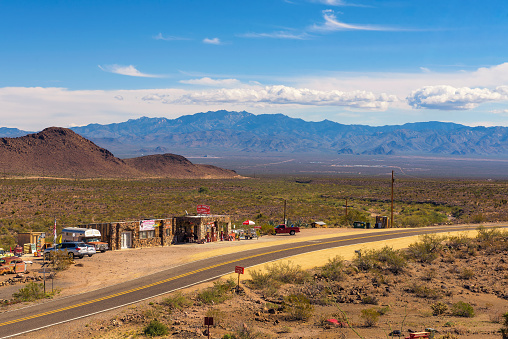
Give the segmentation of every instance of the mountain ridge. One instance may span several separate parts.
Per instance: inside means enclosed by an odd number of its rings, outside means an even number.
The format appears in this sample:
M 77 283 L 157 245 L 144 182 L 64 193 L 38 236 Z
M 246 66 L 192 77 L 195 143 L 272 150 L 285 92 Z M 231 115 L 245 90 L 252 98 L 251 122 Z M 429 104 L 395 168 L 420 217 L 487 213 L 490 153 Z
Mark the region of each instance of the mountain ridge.
M 127 157 L 163 153 L 205 154 L 219 150 L 223 154 L 286 154 L 315 153 L 365 155 L 475 155 L 508 156 L 508 127 L 470 127 L 456 123 L 433 121 L 381 126 L 355 125 L 347 125 L 327 120 L 311 122 L 281 114 L 264 114 L 256 115 L 243 111 L 230 111 L 220 110 L 181 116 L 175 119 L 143 117 L 122 122 L 104 125 L 96 124 L 71 128 L 77 133 L 101 146 L 110 150 L 122 158 Z

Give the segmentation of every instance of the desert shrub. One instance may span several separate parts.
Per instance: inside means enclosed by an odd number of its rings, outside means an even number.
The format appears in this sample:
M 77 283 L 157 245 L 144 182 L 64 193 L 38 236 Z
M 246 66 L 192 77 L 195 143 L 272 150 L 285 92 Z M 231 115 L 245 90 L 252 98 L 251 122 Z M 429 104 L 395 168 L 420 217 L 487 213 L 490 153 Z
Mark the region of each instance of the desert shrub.
M 160 322 L 156 319 L 154 319 L 144 328 L 143 332 L 145 335 L 153 337 L 160 336 L 164 336 L 169 334 L 169 328 L 164 324 Z
M 468 247 L 468 246 L 472 245 L 473 239 L 469 237 L 466 233 L 462 233 L 455 236 L 449 236 L 446 242 L 447 246 L 452 249 L 457 250 L 458 250 L 464 247 Z
M 209 188 L 205 187 L 200 187 L 199 186 L 198 193 L 203 194 L 208 194 L 209 192 Z
M 306 321 L 313 315 L 314 308 L 311 304 L 309 299 L 305 295 L 301 294 L 292 294 L 284 298 L 283 306 L 287 313 L 287 320 L 302 320 Z
M 386 246 L 379 250 L 367 250 L 363 253 L 359 252 L 357 257 L 353 258 L 353 265 L 357 267 L 359 270 L 368 271 L 375 269 L 376 270 L 387 270 L 396 274 L 401 272 L 407 265 L 407 260 L 401 251 L 395 250 L 390 247 Z
M 214 326 L 216 326 L 222 323 L 227 317 L 227 315 L 222 311 L 218 309 L 214 308 L 211 308 L 207 310 L 205 314 L 206 317 L 212 317 L 214 320 Z
M 275 233 L 275 229 L 273 225 L 267 224 L 263 224 L 265 225 L 261 225 L 261 229 L 259 230 L 260 234 L 265 235 L 270 235 Z
M 432 267 L 423 271 L 422 275 L 420 278 L 425 281 L 432 281 L 437 276 L 437 272 L 436 268 Z
M 469 268 L 464 268 L 460 271 L 459 276 L 459 278 L 464 280 L 468 280 L 472 278 L 475 274 L 473 270 Z
M 51 293 L 44 293 L 43 283 L 30 282 L 27 284 L 12 295 L 14 302 L 29 302 L 41 299 L 50 298 L 54 295 Z
M 384 264 L 384 268 L 388 269 L 390 271 L 395 274 L 401 273 L 407 265 L 407 260 L 401 251 L 395 250 L 388 246 L 384 246 L 381 250 L 372 252 L 372 255 L 376 257 L 380 262 Z
M 163 298 L 162 304 L 169 307 L 171 309 L 176 309 L 180 310 L 191 305 L 192 305 L 192 301 L 187 298 L 186 296 L 182 295 L 183 294 L 179 292 L 174 295 L 172 295 L 164 299 Z
M 362 298 L 362 303 L 365 304 L 377 305 L 379 302 L 378 298 L 377 298 L 374 296 L 366 296 Z
M 440 335 L 435 337 L 435 339 L 456 339 L 460 338 L 456 335 L 451 333 L 446 333 L 442 335 Z
M 224 281 L 220 280 L 215 282 L 213 286 L 202 291 L 197 295 L 197 299 L 203 303 L 208 304 L 216 304 L 221 303 L 228 299 L 232 296 L 232 291 L 236 284 L 233 279 L 228 279 L 230 280 Z
M 251 278 L 248 285 L 253 288 L 264 288 L 271 284 L 291 283 L 298 284 L 302 284 L 310 280 L 310 273 L 302 269 L 299 265 L 295 265 L 291 262 L 282 262 L 267 266 L 266 272 L 256 271 L 251 272 Z
M 456 316 L 465 317 L 474 317 L 475 315 L 473 307 L 468 303 L 467 303 L 460 301 L 452 305 L 451 311 L 452 315 Z
M 364 326 L 367 327 L 371 327 L 376 325 L 379 319 L 380 315 L 378 311 L 376 309 L 372 308 L 367 308 L 369 309 L 363 309 L 361 312 L 361 317 L 364 321 Z
M 380 315 L 384 315 L 388 313 L 390 310 L 390 306 L 388 305 L 385 306 L 377 310 Z
M 417 261 L 425 263 L 429 263 L 437 258 L 442 248 L 442 242 L 444 238 L 440 236 L 436 235 L 422 235 L 419 241 L 409 245 L 408 250 L 409 257 L 413 258 Z
M 49 258 L 51 267 L 55 270 L 58 271 L 62 271 L 68 269 L 73 262 L 73 261 L 69 256 L 69 254 L 67 250 L 63 250 L 65 251 L 51 251 L 48 255 L 47 253 L 46 258 Z
M 346 274 L 344 270 L 345 264 L 343 258 L 339 256 L 333 258 L 328 260 L 328 263 L 321 267 L 320 272 L 322 276 L 328 279 L 336 281 L 341 281 L 345 279 Z
M 424 284 L 419 284 L 415 282 L 414 283 L 410 285 L 407 289 L 408 292 L 413 293 L 417 296 L 421 298 L 433 299 L 437 299 L 441 297 L 443 295 L 442 294 L 441 290 L 434 288 Z
M 504 325 L 502 329 L 501 327 L 500 333 L 501 331 L 502 337 L 504 339 L 508 339 L 508 312 L 504 313 L 503 316 L 504 320 L 503 325 Z
M 432 310 L 434 316 L 442 315 L 443 314 L 447 311 L 448 307 L 445 303 L 439 302 L 435 303 L 430 306 Z

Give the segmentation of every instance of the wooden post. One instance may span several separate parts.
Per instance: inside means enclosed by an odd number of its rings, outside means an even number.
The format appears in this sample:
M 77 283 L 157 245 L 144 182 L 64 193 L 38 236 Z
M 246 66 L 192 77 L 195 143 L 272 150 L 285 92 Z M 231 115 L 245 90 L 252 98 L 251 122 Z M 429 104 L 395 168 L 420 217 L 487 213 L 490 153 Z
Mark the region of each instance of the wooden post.
M 284 217 L 283 222 L 285 226 L 286 224 L 286 205 L 287 201 L 285 198 L 284 203 Z
M 391 212 L 390 227 L 393 228 L 393 211 L 394 193 L 394 171 L 392 170 L 391 188 Z

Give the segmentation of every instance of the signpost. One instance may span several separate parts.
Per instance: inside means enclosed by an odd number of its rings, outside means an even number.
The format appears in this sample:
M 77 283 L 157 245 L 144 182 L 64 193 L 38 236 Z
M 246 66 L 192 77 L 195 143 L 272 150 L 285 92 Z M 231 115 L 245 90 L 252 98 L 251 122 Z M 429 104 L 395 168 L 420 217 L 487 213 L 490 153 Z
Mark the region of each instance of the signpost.
M 206 205 L 197 205 L 197 214 L 210 214 L 210 206 Z
M 205 317 L 204 320 L 204 325 L 207 326 L 208 326 L 207 335 L 208 333 L 208 338 L 210 338 L 210 326 L 213 326 L 214 325 L 213 321 L 213 317 Z
M 244 267 L 239 266 L 235 266 L 235 273 L 238 273 L 238 278 L 237 291 L 237 295 L 239 292 L 240 276 L 240 274 L 244 274 Z

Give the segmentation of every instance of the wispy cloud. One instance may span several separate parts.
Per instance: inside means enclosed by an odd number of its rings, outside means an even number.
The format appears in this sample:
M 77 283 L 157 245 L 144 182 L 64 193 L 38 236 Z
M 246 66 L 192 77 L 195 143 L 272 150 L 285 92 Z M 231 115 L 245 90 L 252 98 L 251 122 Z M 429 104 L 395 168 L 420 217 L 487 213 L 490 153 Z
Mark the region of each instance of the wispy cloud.
M 356 7 L 371 7 L 371 6 L 360 4 L 358 4 L 352 3 L 348 1 L 348 2 L 341 0 L 310 0 L 310 2 L 318 3 L 323 4 L 330 6 L 338 6 L 345 7 L 343 6 Z
M 219 45 L 223 44 L 222 43 L 219 38 L 205 38 L 204 40 L 203 38 L 203 43 L 208 44 Z
M 391 27 L 371 25 L 367 25 L 349 24 L 339 21 L 336 16 L 333 10 L 324 10 L 323 13 L 324 23 L 312 25 L 309 30 L 317 32 L 328 32 L 341 31 L 352 30 L 375 31 L 397 31 L 402 30 Z
M 202 77 L 204 78 L 197 79 L 181 80 L 180 83 L 187 84 L 195 85 L 214 86 L 229 87 L 236 86 L 240 84 L 240 81 L 236 79 L 213 79 L 209 77 Z
M 302 33 L 297 34 L 287 31 L 276 31 L 278 32 L 264 33 L 247 33 L 239 35 L 237 35 L 241 37 L 252 38 L 266 38 L 283 39 L 304 40 L 309 39 L 310 35 L 309 34 L 304 32 Z
M 158 40 L 170 41 L 185 40 L 190 40 L 190 39 L 182 37 L 174 36 L 163 36 L 162 33 L 159 33 L 159 34 L 153 37 L 153 39 Z
M 136 77 L 155 78 L 159 78 L 163 77 L 162 75 L 158 75 L 150 74 L 143 73 L 137 70 L 133 65 L 125 66 L 115 64 L 111 65 L 102 65 L 104 66 L 98 65 L 100 69 L 106 72 L 123 75 Z

